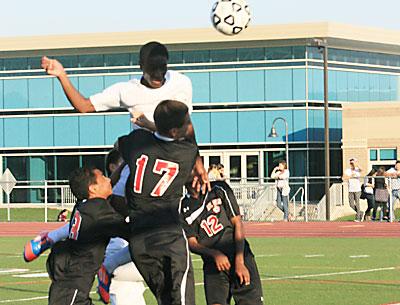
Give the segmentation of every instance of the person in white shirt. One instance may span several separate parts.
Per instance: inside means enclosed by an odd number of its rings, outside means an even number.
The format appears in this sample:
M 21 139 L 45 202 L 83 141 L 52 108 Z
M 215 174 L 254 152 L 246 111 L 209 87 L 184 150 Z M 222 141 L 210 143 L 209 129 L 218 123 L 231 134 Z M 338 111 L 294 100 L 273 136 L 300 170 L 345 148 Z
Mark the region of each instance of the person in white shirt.
M 391 198 L 390 206 L 389 210 L 391 214 L 389 219 L 393 220 L 394 218 L 394 206 L 396 199 L 400 199 L 400 160 L 397 160 L 394 168 L 390 168 L 387 172 L 386 170 L 385 176 L 389 177 L 390 179 L 390 183 L 392 195 Z
M 127 82 L 116 83 L 107 88 L 102 92 L 93 95 L 88 98 L 84 97 L 72 84 L 64 68 L 60 62 L 55 59 L 51 59 L 45 56 L 41 59 L 41 66 L 49 74 L 57 77 L 63 89 L 65 94 L 73 107 L 79 112 L 84 113 L 102 111 L 118 108 L 125 108 L 130 112 L 133 124 L 133 129 L 144 128 L 155 131 L 155 127 L 153 119 L 153 114 L 156 107 L 162 100 L 176 100 L 184 103 L 188 106 L 190 114 L 192 107 L 192 87 L 190 79 L 181 73 L 167 69 L 167 65 L 169 56 L 167 48 L 162 44 L 158 42 L 149 42 L 141 47 L 139 57 L 139 64 L 143 73 L 140 79 L 133 79 Z M 194 183 L 198 182 L 202 183 L 202 189 L 204 194 L 206 188 L 211 189 L 208 182 L 207 174 L 199 155 L 195 165 L 195 176 Z M 193 126 L 190 124 L 188 136 L 195 141 Z
M 288 207 L 290 190 L 289 183 L 289 178 L 290 174 L 287 168 L 287 164 L 285 160 L 282 160 L 277 167 L 275 167 L 271 174 L 271 178 L 276 180 L 277 196 L 277 204 L 278 208 L 282 210 L 284 214 L 284 221 L 289 221 L 290 214 L 289 213 L 289 205 Z
M 343 176 L 343 180 L 348 182 L 349 202 L 350 206 L 356 213 L 355 221 L 363 221 L 363 213 L 360 207 L 361 185 L 360 178 L 362 169 L 358 165 L 358 160 L 355 158 L 351 158 L 349 161 L 351 167 L 346 169 Z

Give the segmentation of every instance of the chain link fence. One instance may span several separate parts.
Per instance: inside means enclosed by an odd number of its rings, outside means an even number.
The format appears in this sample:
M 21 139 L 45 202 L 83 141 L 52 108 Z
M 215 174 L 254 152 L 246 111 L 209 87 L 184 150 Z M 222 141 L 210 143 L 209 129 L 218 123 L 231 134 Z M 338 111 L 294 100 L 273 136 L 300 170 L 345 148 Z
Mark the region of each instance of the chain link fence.
M 70 189 L 67 181 L 19 181 L 9 196 L 2 191 L 0 197 L 0 208 L 8 209 L 7 220 L 11 220 L 9 208 L 44 208 L 44 220 L 47 221 L 48 209 L 71 209 L 75 203 L 75 198 Z M 239 204 L 244 221 L 277 221 L 283 219 L 283 213 L 276 204 L 277 191 L 274 180 L 266 179 L 244 179 L 228 181 L 233 190 Z M 293 221 L 326 221 L 325 184 L 326 177 L 291 177 L 289 181 L 291 190 L 289 196 L 289 212 Z M 348 183 L 342 181 L 341 177 L 330 177 L 330 220 L 339 220 L 343 217 L 356 214 L 350 206 L 348 198 Z M 391 178 L 388 177 L 389 203 L 393 202 L 391 188 Z M 364 212 L 367 208 L 367 200 L 361 200 L 361 208 Z M 393 209 L 400 208 L 399 200 L 395 200 Z

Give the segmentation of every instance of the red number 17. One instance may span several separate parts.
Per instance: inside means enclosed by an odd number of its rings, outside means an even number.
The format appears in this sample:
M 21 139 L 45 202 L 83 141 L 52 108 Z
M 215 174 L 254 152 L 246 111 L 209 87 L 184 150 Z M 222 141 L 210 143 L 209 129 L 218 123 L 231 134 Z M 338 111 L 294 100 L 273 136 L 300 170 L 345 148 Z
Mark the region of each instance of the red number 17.
M 166 191 L 178 174 L 179 172 L 179 164 L 169 161 L 158 159 L 156 159 L 153 169 L 153 172 L 162 176 L 157 184 L 151 192 L 151 196 L 158 197 L 162 196 Z M 136 161 L 136 169 L 134 181 L 134 193 L 141 193 L 143 184 L 144 173 L 149 159 L 147 155 L 141 155 Z

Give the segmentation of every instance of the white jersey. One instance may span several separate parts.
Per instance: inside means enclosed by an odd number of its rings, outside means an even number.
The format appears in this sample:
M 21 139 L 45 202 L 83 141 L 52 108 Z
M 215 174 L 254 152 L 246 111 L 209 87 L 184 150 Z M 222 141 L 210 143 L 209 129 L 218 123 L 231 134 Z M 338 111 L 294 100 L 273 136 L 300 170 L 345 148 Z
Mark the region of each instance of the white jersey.
M 192 87 L 190 79 L 186 76 L 178 72 L 168 70 L 165 76 L 165 82 L 160 88 L 152 89 L 141 84 L 140 79 L 133 79 L 127 82 L 123 82 L 117 83 L 105 89 L 103 92 L 90 96 L 90 100 L 96 111 L 104 111 L 117 108 L 123 108 L 127 109 L 131 112 L 141 112 L 151 121 L 153 121 L 154 110 L 159 103 L 164 100 L 176 100 L 185 103 L 189 109 L 190 114 L 192 110 Z M 134 125 L 133 128 L 136 129 L 139 127 Z

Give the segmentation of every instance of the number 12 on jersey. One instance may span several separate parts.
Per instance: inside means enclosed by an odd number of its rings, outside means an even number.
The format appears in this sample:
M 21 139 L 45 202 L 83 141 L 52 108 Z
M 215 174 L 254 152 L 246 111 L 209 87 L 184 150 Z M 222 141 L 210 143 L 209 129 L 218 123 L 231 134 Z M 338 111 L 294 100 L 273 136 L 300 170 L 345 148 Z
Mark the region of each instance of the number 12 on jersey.
M 162 175 L 160 179 L 152 191 L 150 196 L 158 197 L 162 196 L 166 191 L 178 174 L 179 172 L 179 164 L 169 161 L 158 159 L 156 159 L 153 169 L 153 173 L 160 175 Z M 136 170 L 134 180 L 134 193 L 142 193 L 142 189 L 144 176 L 147 165 L 149 158 L 147 155 L 141 155 L 136 161 Z

